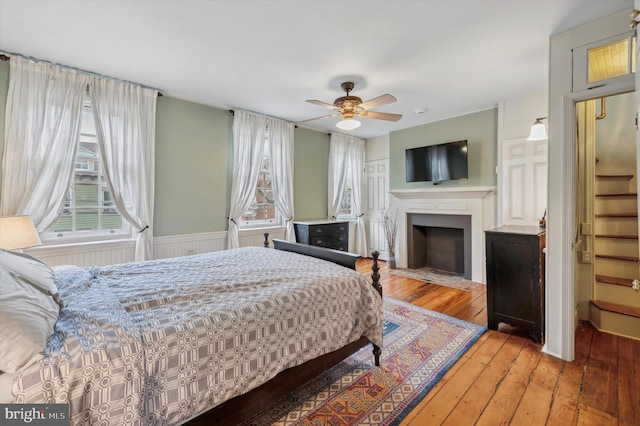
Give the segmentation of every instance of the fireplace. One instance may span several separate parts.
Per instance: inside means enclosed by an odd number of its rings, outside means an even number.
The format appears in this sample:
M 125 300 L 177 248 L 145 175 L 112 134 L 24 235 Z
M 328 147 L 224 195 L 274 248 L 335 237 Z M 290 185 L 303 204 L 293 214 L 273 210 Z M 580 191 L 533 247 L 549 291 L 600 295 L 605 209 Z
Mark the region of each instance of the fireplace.
M 429 267 L 453 273 L 467 279 L 471 279 L 471 216 L 464 215 L 419 214 L 409 213 L 407 217 L 407 247 L 408 267 L 414 269 L 425 267 Z
M 396 260 L 399 267 L 415 267 L 431 252 L 430 257 L 424 262 L 435 262 L 440 265 L 439 269 L 449 269 L 466 278 L 479 283 L 485 283 L 485 264 L 484 231 L 496 227 L 495 201 L 495 187 L 438 187 L 390 190 L 392 207 L 397 207 L 398 221 L 398 238 L 396 246 Z M 424 255 L 408 255 L 412 244 L 415 249 L 415 241 L 422 239 L 426 240 L 433 239 L 429 244 L 437 245 L 438 250 L 422 248 Z M 440 256 L 449 251 L 451 255 L 446 255 L 448 261 L 433 259 L 433 255 Z M 459 262 L 464 263 L 464 272 L 459 272 L 463 269 Z M 451 239 L 446 244 L 440 241 Z M 462 243 L 460 243 L 460 232 L 462 232 Z

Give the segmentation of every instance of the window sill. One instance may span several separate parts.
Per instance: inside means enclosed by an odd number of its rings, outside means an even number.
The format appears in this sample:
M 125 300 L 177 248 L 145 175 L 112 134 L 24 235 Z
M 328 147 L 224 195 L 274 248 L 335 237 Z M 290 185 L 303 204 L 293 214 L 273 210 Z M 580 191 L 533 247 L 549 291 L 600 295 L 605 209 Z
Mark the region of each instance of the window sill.
M 46 253 L 52 251 L 62 254 L 67 252 L 72 253 L 78 252 L 79 250 L 114 249 L 127 249 L 133 247 L 135 244 L 135 239 L 128 237 L 124 238 L 104 240 L 100 240 L 76 242 L 65 242 L 53 243 L 53 241 L 48 241 L 40 246 L 30 248 L 25 250 L 25 252 L 36 255 L 40 253 Z
M 239 227 L 238 232 L 241 233 L 255 233 L 266 232 L 270 230 L 276 230 L 283 229 L 286 227 L 281 224 L 276 224 L 278 225 L 260 225 L 253 227 Z

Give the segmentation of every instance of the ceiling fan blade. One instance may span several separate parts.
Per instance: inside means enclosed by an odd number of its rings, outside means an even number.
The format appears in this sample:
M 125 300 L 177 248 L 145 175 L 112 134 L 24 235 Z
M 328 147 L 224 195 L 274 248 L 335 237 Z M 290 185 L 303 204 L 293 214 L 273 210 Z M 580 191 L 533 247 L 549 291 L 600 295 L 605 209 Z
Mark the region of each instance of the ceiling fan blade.
M 384 120 L 389 121 L 398 121 L 403 116 L 400 114 L 396 114 L 380 112 L 369 111 L 365 111 L 365 112 L 360 114 L 361 117 L 367 118 Z
M 321 119 L 338 116 L 340 116 L 340 114 L 331 114 L 325 116 L 317 117 L 301 121 L 295 122 L 295 124 L 303 123 L 316 120 Z
M 329 104 L 325 102 L 317 100 L 306 100 L 306 102 L 310 103 L 327 108 L 332 109 L 337 109 L 337 107 L 331 104 Z
M 362 103 L 358 107 L 366 110 L 371 109 L 388 104 L 398 101 L 395 97 L 389 94 L 385 94 Z

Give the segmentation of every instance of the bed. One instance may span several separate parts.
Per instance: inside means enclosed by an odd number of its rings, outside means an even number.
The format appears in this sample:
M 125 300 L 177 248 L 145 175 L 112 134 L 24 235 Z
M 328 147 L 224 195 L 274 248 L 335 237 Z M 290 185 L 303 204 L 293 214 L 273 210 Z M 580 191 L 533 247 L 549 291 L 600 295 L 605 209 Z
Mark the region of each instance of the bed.
M 29 332 L 14 334 L 18 327 L 30 327 L 22 323 L 12 327 L 14 335 L 1 334 L 0 387 L 11 389 L 2 402 L 29 403 L 69 403 L 72 424 L 162 424 L 235 423 L 297 384 L 311 378 L 366 343 L 373 343 L 375 364 L 379 364 L 383 322 L 381 298 L 375 259 L 372 276 L 373 282 L 354 270 L 355 255 L 275 240 L 275 249 L 249 247 L 178 258 L 87 268 L 64 266 L 50 268 L 27 256 L 0 250 L 0 271 L 5 299 L 8 293 L 11 303 L 2 300 L 0 321 L 16 321 L 21 309 L 28 311 L 38 303 L 50 313 L 58 310 L 43 351 L 32 348 L 27 360 L 12 361 L 12 355 L 4 358 L 4 351 L 15 351 L 16 341 Z M 26 309 L 4 288 L 5 282 L 19 276 L 31 286 Z M 34 334 L 46 335 L 46 324 Z M 53 283 L 44 279 L 51 270 Z M 5 272 L 12 267 L 19 273 Z

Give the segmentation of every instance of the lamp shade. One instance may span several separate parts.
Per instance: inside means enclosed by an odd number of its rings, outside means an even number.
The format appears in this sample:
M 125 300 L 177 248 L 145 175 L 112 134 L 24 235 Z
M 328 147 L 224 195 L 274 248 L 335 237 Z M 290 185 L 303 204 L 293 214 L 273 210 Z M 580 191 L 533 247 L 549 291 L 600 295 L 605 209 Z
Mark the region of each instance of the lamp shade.
M 0 217 L 0 248 L 9 250 L 26 248 L 36 246 L 41 244 L 40 238 L 32 221 L 30 216 L 12 216 L 8 217 Z
M 532 125 L 529 137 L 527 139 L 528 141 L 532 141 L 547 140 L 547 135 L 545 125 L 540 121 L 544 118 L 538 118 Z
M 337 127 L 343 130 L 352 130 L 357 128 L 361 126 L 360 122 L 352 118 L 346 118 L 336 124 L 336 128 Z

